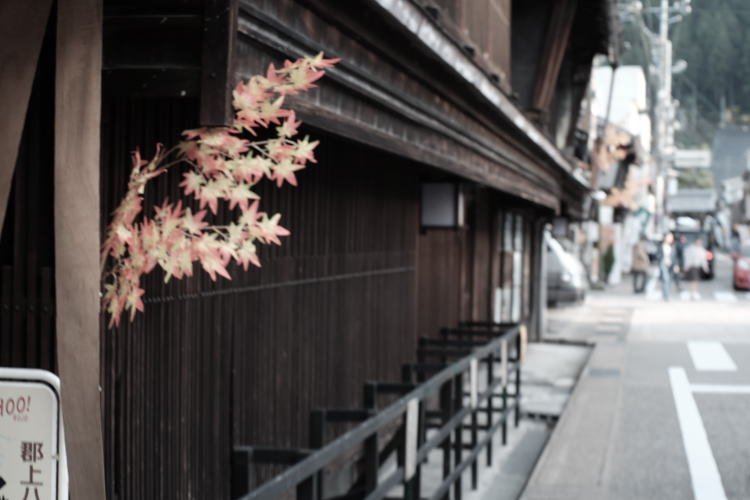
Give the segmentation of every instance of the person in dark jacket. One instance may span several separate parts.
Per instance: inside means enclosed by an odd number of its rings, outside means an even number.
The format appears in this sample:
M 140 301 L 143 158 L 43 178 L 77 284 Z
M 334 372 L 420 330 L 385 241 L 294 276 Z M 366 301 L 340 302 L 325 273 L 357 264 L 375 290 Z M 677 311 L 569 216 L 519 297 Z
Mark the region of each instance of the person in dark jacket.
M 682 292 L 684 288 L 682 283 L 683 279 L 682 274 L 685 270 L 684 259 L 685 250 L 689 245 L 689 243 L 686 236 L 682 235 L 677 241 L 676 237 L 674 243 L 676 255 L 676 262 L 677 268 L 673 273 L 673 280 L 678 291 Z

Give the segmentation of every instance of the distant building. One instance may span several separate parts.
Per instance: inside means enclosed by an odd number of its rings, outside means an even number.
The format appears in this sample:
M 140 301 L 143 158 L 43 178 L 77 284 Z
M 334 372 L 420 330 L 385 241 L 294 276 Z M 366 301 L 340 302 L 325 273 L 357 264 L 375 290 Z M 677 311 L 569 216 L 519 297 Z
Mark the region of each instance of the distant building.
M 601 119 L 608 118 L 608 123 L 635 136 L 639 137 L 642 145 L 646 150 L 650 152 L 651 138 L 651 121 L 648 110 L 648 92 L 646 79 L 643 70 L 640 66 L 621 66 L 616 69 L 611 104 L 609 98 L 609 92 L 612 76 L 612 69 L 608 66 L 602 66 L 594 69 L 592 73 L 591 85 L 595 95 L 592 104 L 592 113 Z
M 667 205 L 668 212 L 674 217 L 683 215 L 701 218 L 716 211 L 718 201 L 716 192 L 711 189 L 682 189 L 668 198 Z
M 630 249 L 642 234 L 652 232 L 655 213 L 651 188 L 655 171 L 652 167 L 651 150 L 651 122 L 648 110 L 648 88 L 643 69 L 639 66 L 621 66 L 613 73 L 611 66 L 599 66 L 592 71 L 591 87 L 592 93 L 591 112 L 599 126 L 603 130 L 604 152 L 599 154 L 593 161 L 595 172 L 595 188 L 607 195 L 599 202 L 598 227 L 591 232 L 598 235 L 597 249 L 602 253 L 612 246 L 615 257 L 613 268 L 607 277 L 597 276 L 603 281 L 608 281 L 613 284 L 619 282 L 622 273 L 629 271 L 631 263 Z
M 674 162 L 674 168 L 679 169 L 710 168 L 711 166 L 712 158 L 711 151 L 702 149 L 679 149 L 675 151 Z
M 717 186 L 729 179 L 738 177 L 742 177 L 743 173 L 750 167 L 750 128 L 746 127 L 726 127 L 718 130 L 714 138 L 712 153 L 713 158 L 712 163 L 712 167 Z
M 716 188 L 720 196 L 721 210 L 719 217 L 724 226 L 737 223 L 746 224 L 750 219 L 750 128 L 746 127 L 730 126 L 718 130 L 714 138 L 712 167 Z M 727 226 L 724 230 L 729 231 Z

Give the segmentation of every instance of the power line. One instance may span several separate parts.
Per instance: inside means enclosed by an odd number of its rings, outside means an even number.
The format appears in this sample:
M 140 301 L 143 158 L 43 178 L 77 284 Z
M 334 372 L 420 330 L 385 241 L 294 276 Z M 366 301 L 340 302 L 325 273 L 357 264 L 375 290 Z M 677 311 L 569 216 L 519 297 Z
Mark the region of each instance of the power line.
M 712 108 L 712 110 L 718 114 L 721 112 L 718 106 L 707 97 L 692 80 L 687 75 L 681 74 L 676 80 L 680 85 L 684 85 L 688 84 L 691 88 L 693 94 L 698 98 L 708 107 Z M 680 95 L 684 94 L 681 90 Z

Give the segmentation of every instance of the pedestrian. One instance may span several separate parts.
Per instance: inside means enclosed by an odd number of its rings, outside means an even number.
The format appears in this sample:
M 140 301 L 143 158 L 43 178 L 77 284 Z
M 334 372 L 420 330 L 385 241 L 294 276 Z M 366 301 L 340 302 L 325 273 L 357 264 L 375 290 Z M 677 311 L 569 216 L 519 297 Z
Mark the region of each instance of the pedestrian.
M 673 262 L 676 266 L 673 270 L 672 277 L 677 290 L 681 293 L 683 291 L 682 280 L 682 274 L 685 270 L 684 263 L 684 250 L 688 245 L 688 241 L 686 235 L 681 235 L 678 240 L 675 238 L 674 246 L 675 250 L 674 254 L 675 258 Z
M 646 239 L 644 235 L 633 245 L 632 264 L 633 285 L 634 293 L 639 294 L 645 290 L 647 279 L 647 273 L 650 267 L 650 262 L 646 247 Z
M 694 243 L 686 248 L 684 254 L 684 264 L 690 288 L 690 296 L 691 300 L 697 300 L 701 298 L 698 292 L 698 283 L 701 277 L 701 271 L 708 272 L 708 262 L 706 256 L 706 251 L 704 247 L 702 238 L 697 238 Z
M 739 253 L 742 245 L 742 241 L 740 231 L 739 224 L 733 224 L 731 231 L 730 244 L 730 252 L 734 254 Z
M 677 249 L 675 245 L 673 233 L 667 233 L 659 247 L 657 254 L 657 259 L 659 267 L 661 281 L 664 300 L 669 300 L 672 284 L 675 280 L 676 273 L 679 272 Z

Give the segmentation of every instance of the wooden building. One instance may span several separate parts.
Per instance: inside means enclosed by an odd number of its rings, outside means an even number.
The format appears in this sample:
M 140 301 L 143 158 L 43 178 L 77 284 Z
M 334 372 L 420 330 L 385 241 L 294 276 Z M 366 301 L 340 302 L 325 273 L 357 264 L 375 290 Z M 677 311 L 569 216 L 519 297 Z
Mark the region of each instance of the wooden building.
M 237 444 L 303 446 L 307 441 L 307 412 L 316 406 L 345 406 L 359 401 L 362 381 L 397 377 L 400 364 L 411 359 L 416 338 L 465 319 L 525 322 L 536 336 L 541 307 L 540 277 L 543 227 L 555 214 L 582 218 L 589 183 L 572 155 L 579 104 L 587 86 L 593 55 L 611 51 L 613 9 L 611 0 L 149 0 L 57 0 L 42 8 L 9 1 L 0 8 L 3 73 L 0 98 L 10 112 L 3 117 L 5 151 L 18 152 L 0 163 L 0 205 L 5 209 L 1 243 L 0 366 L 42 367 L 61 373 L 74 498 L 100 498 L 103 487 L 111 499 L 229 499 L 231 448 Z M 147 314 L 114 330 L 107 330 L 96 305 L 100 233 L 126 187 L 130 151 L 139 146 L 148 154 L 156 142 L 174 143 L 183 129 L 224 123 L 229 115 L 229 90 L 237 80 L 262 71 L 267 64 L 322 51 L 341 60 L 316 89 L 288 102 L 305 122 L 306 132 L 320 141 L 317 164 L 300 173 L 298 188 L 260 190 L 266 208 L 281 211 L 292 234 L 281 247 L 262 250 L 260 270 L 232 269 L 233 281 L 212 282 L 205 276 L 164 285 L 157 272 L 147 280 Z M 454 220 L 442 228 L 425 219 L 435 203 L 449 203 Z M 154 200 L 178 195 L 177 178 L 167 178 L 148 194 Z

